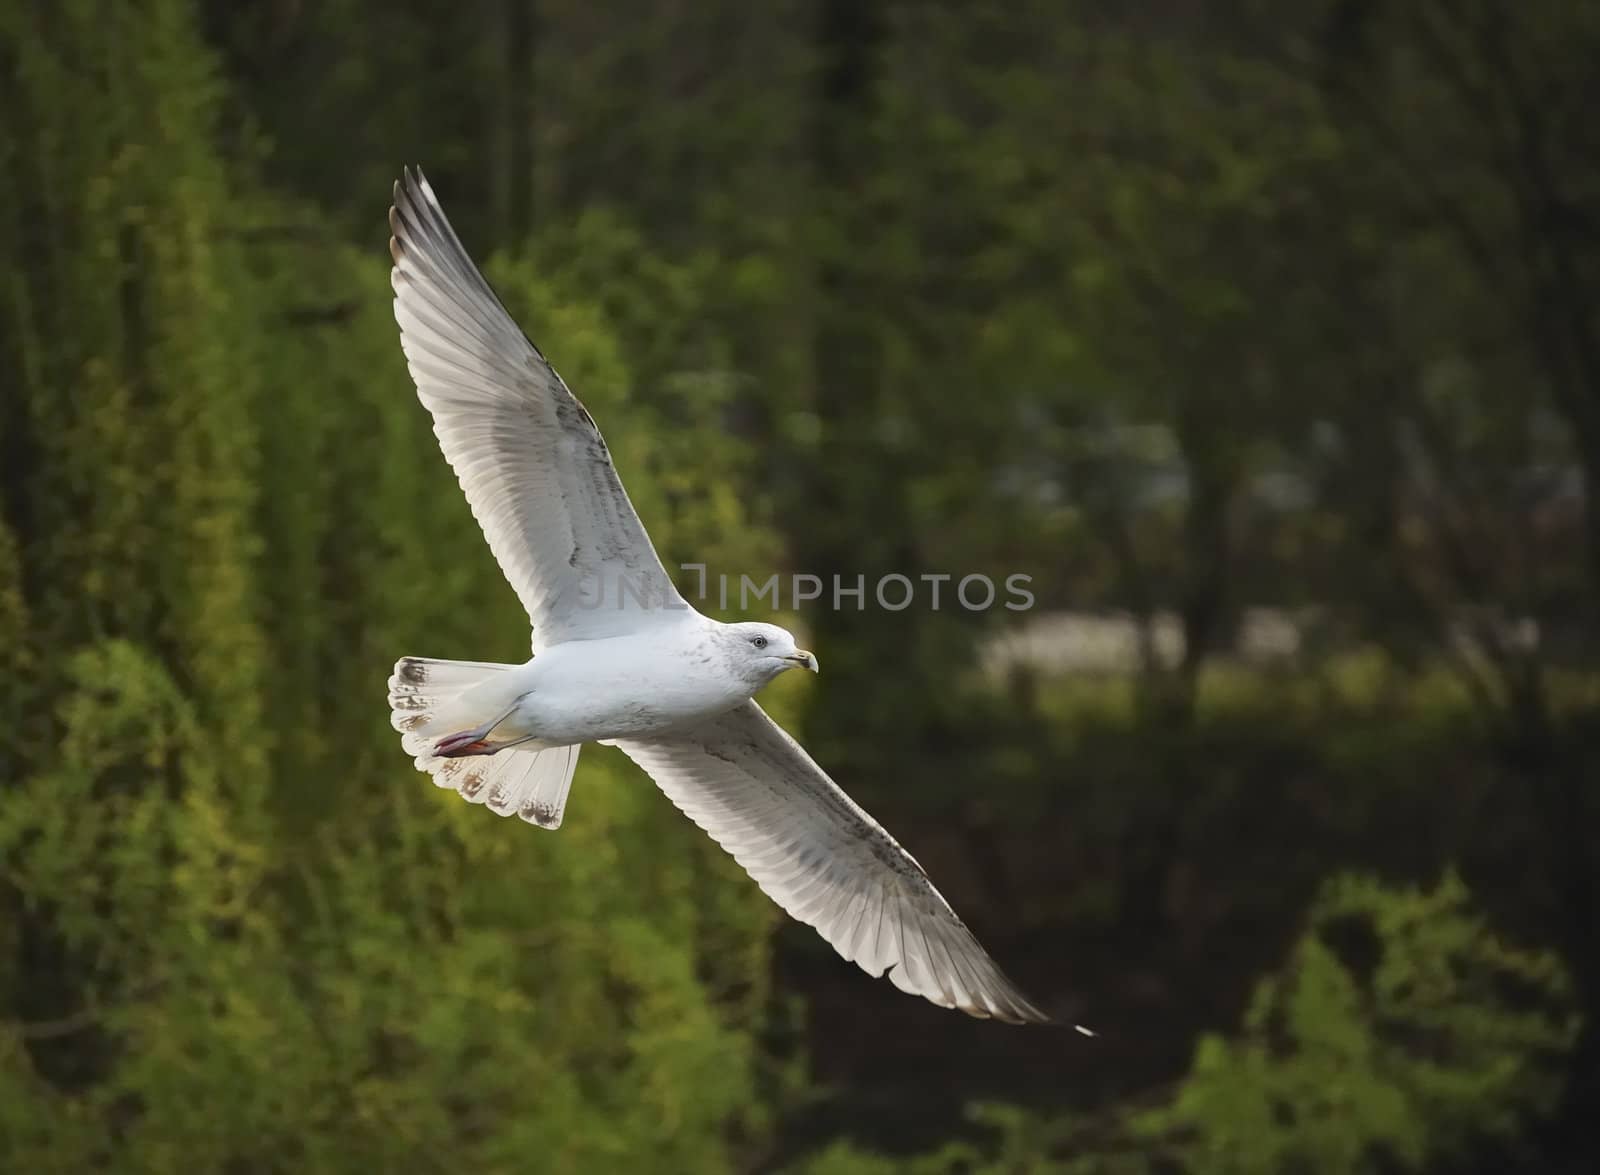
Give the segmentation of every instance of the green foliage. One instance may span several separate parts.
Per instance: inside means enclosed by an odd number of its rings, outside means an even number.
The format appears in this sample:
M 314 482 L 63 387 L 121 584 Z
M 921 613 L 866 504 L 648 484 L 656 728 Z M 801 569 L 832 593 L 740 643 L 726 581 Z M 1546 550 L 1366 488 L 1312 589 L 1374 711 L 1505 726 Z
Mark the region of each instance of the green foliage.
M 805 1175 L 992 1175 L 1021 1170 L 1049 1175 L 1178 1171 L 1207 1175 L 1418 1170 L 1487 1142 L 1510 1145 L 1529 1121 L 1551 1112 L 1560 1094 L 1560 1063 L 1579 1030 L 1568 978 L 1555 955 L 1510 946 L 1489 929 L 1459 878 L 1449 874 L 1432 890 L 1390 887 L 1368 877 L 1346 876 L 1330 881 L 1311 906 L 1305 931 L 1282 969 L 1258 985 L 1238 1036 L 1203 1035 L 1187 1075 L 1159 1108 L 1139 1111 L 1113 1107 L 1101 1115 L 1046 1116 L 1004 1106 L 977 1106 L 968 1118 L 987 1141 L 952 1143 L 936 1152 L 895 1162 L 846 1143 L 837 1143 L 794 1168 Z
M 1310 911 L 1308 928 L 1283 972 L 1257 988 L 1238 1041 L 1212 1035 L 1201 1038 L 1191 1071 L 1170 1107 L 1140 1117 L 1134 1129 L 1146 1137 L 1171 1137 L 1187 1168 L 1199 1172 L 1414 1170 L 1486 1140 L 1510 1141 L 1529 1117 L 1549 1113 L 1560 1094 L 1560 1059 L 1577 1035 L 1568 979 L 1554 955 L 1511 947 L 1490 931 L 1453 874 L 1430 891 L 1389 888 L 1366 878 L 1341 878 L 1329 884 Z
M 983 1144 L 965 1141 L 951 1142 L 929 1154 L 893 1159 L 873 1154 L 847 1142 L 839 1142 L 793 1167 L 793 1175 L 1011 1175 L 1016 1172 L 1042 1175 L 1147 1175 L 1153 1168 L 1137 1145 L 1125 1151 L 1102 1148 L 1086 1130 L 1087 1120 L 1074 1116 L 1054 1119 L 1002 1104 L 973 1105 L 966 1116 L 971 1129 L 987 1139 Z
M 396 344 L 379 236 L 360 249 L 340 243 L 312 208 L 280 194 L 254 194 L 251 160 L 226 162 L 216 146 L 223 94 L 183 3 L 118 6 L 67 4 L 42 26 L 8 9 L 4 46 L 18 61 L 22 103 L 4 116 L 34 202 L 0 223 L 8 254 L 30 265 L 8 287 L 0 333 L 13 344 L 7 416 L 26 442 L 0 542 L 0 635 L 33 675 L 10 672 L 0 839 L 8 957 L 0 976 L 12 1012 L 0 1025 L 0 1166 L 30 1170 L 128 1170 L 528 1169 L 720 1170 L 761 1137 L 788 1077 L 754 1048 L 766 1011 L 770 903 L 610 751 L 587 753 L 563 834 L 544 838 L 453 803 L 411 770 L 384 718 L 381 683 L 400 653 L 522 657 L 527 623 L 497 575 L 411 391 Z M 746 461 L 736 441 L 697 445 L 698 463 L 662 449 L 660 419 L 638 405 L 617 329 L 561 265 L 528 258 L 490 268 L 606 422 L 625 476 L 643 486 L 653 464 L 680 469 L 679 481 L 640 503 L 658 537 L 729 559 L 759 559 L 763 540 L 726 481 Z M 599 285 L 633 333 L 686 338 L 698 281 L 662 265 Z M 715 383 L 683 384 L 688 430 L 715 431 Z M 679 369 L 681 347 L 644 348 L 651 378 Z M 632 290 L 680 292 L 645 304 Z

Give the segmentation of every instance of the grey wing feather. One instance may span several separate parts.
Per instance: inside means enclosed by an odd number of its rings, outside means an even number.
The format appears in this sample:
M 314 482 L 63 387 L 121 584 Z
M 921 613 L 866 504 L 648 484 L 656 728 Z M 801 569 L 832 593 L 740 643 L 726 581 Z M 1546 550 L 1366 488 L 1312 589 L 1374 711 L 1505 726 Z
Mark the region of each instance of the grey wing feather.
M 591 417 L 537 349 L 518 328 L 462 246 L 421 171 L 408 171 L 395 186 L 391 220 L 392 284 L 403 349 L 420 398 L 433 417 L 435 434 L 505 575 L 530 615 L 537 645 L 624 634 L 648 625 L 651 612 L 685 606 L 668 578 L 614 468 L 607 447 Z
M 752 702 L 670 739 L 618 740 L 616 744 L 651 776 L 672 802 L 723 847 L 789 915 L 815 928 L 840 954 L 877 978 L 887 972 L 898 989 L 977 1016 L 1017 1023 L 1051 1021 L 1000 970 L 932 884 L 918 863 L 869 815 L 839 789 L 797 743 Z

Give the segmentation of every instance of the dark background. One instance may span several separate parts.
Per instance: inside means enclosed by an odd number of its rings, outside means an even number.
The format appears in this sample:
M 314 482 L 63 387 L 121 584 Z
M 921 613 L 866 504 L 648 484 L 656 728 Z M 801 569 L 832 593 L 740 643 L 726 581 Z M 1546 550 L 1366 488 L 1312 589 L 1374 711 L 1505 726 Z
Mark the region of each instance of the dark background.
M 12 0 L 0 10 L 0 1160 L 10 1171 L 266 1171 L 1591 1172 L 1600 1160 L 1600 674 L 1596 673 L 1600 428 L 1600 5 L 1457 0 L 1098 4 L 540 0 Z M 1097 1039 L 967 1021 L 872 982 L 775 908 L 615 752 L 588 749 L 558 835 L 469 809 L 413 772 L 386 723 L 382 682 L 400 653 L 521 660 L 527 629 L 437 451 L 402 364 L 386 286 L 388 188 L 402 163 L 420 163 L 506 300 L 593 411 L 667 563 L 705 562 L 713 575 L 1031 575 L 1031 611 L 806 607 L 783 615 L 821 656 L 821 678 L 780 682 L 763 699 L 922 862 L 993 953 L 1048 1009 L 1101 1030 Z

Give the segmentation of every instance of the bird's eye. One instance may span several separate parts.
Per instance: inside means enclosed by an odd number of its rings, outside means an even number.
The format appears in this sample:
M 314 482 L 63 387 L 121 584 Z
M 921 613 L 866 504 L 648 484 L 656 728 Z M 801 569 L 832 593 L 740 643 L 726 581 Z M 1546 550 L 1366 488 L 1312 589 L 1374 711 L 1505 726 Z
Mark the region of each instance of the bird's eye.
M 766 637 L 759 635 L 752 638 L 752 644 L 759 649 L 763 649 L 767 646 L 768 642 Z

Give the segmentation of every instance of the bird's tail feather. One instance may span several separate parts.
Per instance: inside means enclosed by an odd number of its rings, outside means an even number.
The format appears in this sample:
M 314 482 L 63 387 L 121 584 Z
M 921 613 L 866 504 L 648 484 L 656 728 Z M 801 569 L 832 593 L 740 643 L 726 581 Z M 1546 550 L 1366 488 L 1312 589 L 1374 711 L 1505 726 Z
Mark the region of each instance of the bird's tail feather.
M 469 802 L 483 804 L 502 816 L 516 815 L 542 828 L 559 828 L 580 749 L 578 745 L 551 747 L 536 745 L 504 748 L 491 755 L 441 757 L 432 753 L 440 737 L 486 720 L 479 687 L 490 686 L 495 675 L 517 667 L 505 664 L 406 657 L 398 661 L 388 684 L 392 726 L 402 734 L 402 747 L 415 757 L 415 767 L 430 774 L 437 786 L 458 790 Z
M 515 815 L 532 824 L 551 830 L 559 828 L 579 755 L 580 745 L 538 748 L 510 747 L 490 755 L 447 758 L 418 756 L 416 767 L 431 774 L 436 786 L 455 789 L 471 803 L 482 804 L 501 816 Z
M 391 724 L 402 736 L 403 749 L 415 756 L 428 755 L 439 737 L 486 720 L 490 716 L 479 712 L 483 707 L 474 705 L 474 695 L 485 692 L 477 687 L 489 686 L 494 678 L 516 666 L 497 663 L 443 660 L 417 657 L 403 657 L 396 664 L 388 683 Z

